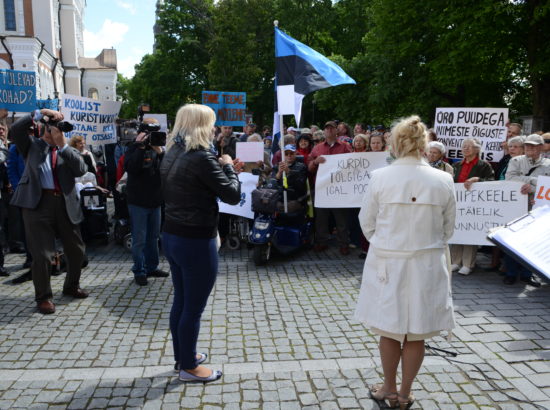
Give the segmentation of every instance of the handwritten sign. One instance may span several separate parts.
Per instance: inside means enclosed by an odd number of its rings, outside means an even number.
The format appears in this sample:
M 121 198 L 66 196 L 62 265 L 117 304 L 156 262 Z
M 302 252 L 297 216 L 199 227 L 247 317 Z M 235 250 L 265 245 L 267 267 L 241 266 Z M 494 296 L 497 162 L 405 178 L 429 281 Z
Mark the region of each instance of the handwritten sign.
M 537 208 L 541 207 L 545 205 L 550 205 L 550 176 L 537 176 L 537 186 L 535 192 L 535 204 L 532 208 Z
M 30 112 L 36 109 L 36 74 L 33 72 L 4 69 L 0 69 L 0 107 L 9 111 L 20 112 Z
M 216 120 L 215 125 L 222 126 L 244 126 L 246 123 L 246 93 L 241 92 L 202 91 L 202 103 L 212 108 L 216 115 Z
M 236 142 L 236 157 L 242 162 L 255 162 L 264 160 L 264 142 Z
M 322 208 L 360 208 L 362 205 L 362 200 L 370 180 L 372 171 L 388 165 L 389 152 L 368 152 L 364 153 L 355 153 L 331 155 L 324 156 L 326 162 L 319 165 L 315 186 L 315 207 Z
M 257 187 L 259 176 L 249 173 L 241 172 L 238 176 L 239 180 L 241 183 L 241 201 L 236 205 L 231 205 L 221 202 L 218 198 L 219 212 L 222 213 L 236 215 L 250 219 L 254 219 L 254 213 L 252 210 L 252 199 L 251 192 Z
M 47 98 L 49 99 L 38 99 L 37 102 L 37 109 L 50 109 L 56 111 L 58 111 L 59 101 L 59 99 L 51 99 Z
M 101 101 L 83 97 L 66 94 L 64 94 L 61 103 L 61 112 L 64 116 L 65 121 L 70 122 L 74 127 L 74 131 L 64 134 L 69 138 L 73 136 L 80 135 L 84 137 L 87 145 L 95 146 L 113 143 L 117 142 L 116 128 L 115 121 L 117 117 L 121 106 L 121 102 L 111 101 Z
M 523 183 L 514 181 L 498 181 L 494 182 L 488 182 L 474 183 L 469 190 L 466 190 L 463 183 L 455 183 L 456 207 L 456 217 L 454 234 L 449 243 L 454 244 L 477 245 L 493 245 L 486 238 L 489 230 L 495 227 L 504 225 L 528 212 L 528 196 L 521 194 L 520 190 Z
M 505 125 L 508 121 L 508 108 L 437 108 L 434 127 L 437 135 L 438 141 L 442 142 L 447 148 L 447 156 L 452 159 L 463 159 L 463 154 L 461 149 L 464 139 L 472 137 L 478 138 L 482 145 L 482 159 L 492 162 L 498 162 L 503 156 L 503 151 L 501 145 L 506 139 L 507 130 Z

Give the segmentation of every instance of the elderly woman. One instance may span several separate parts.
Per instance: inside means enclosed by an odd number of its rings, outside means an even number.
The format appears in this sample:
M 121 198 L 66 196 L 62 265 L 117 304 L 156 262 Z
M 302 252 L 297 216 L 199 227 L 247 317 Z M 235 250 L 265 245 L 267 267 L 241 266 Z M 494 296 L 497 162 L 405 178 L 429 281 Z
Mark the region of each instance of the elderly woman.
M 454 172 L 454 181 L 458 183 L 464 183 L 464 187 L 469 190 L 473 183 L 494 180 L 494 172 L 490 164 L 480 159 L 481 151 L 481 142 L 476 138 L 468 138 L 463 141 L 462 148 L 463 160 L 457 163 L 453 164 Z M 451 253 L 452 271 L 457 271 L 462 275 L 469 275 L 473 270 L 475 263 L 477 249 L 477 245 L 451 245 Z
M 163 228 L 163 248 L 171 269 L 174 292 L 173 302 L 170 314 L 170 326 L 177 371 L 182 382 L 211 382 L 221 378 L 221 371 L 208 369 L 200 364 L 206 360 L 207 355 L 196 351 L 201 316 L 214 285 L 218 270 L 217 228 L 219 215 L 217 197 L 228 204 L 238 204 L 241 195 L 239 182 L 230 155 L 224 154 L 218 160 L 211 150 L 215 117 L 214 111 L 205 105 L 189 104 L 178 109 L 167 152 L 161 164 L 162 191 L 165 204 L 165 222 Z
M 270 164 L 270 155 L 264 149 L 264 159 L 256 162 L 245 162 L 242 171 L 252 173 L 253 170 L 259 170 L 259 175 L 258 186 L 261 186 L 266 179 L 270 176 L 272 168 Z M 248 137 L 246 142 L 263 142 L 261 137 L 259 133 L 254 133 Z
M 380 335 L 380 354 L 384 376 L 384 384 L 371 387 L 371 397 L 379 402 L 381 408 L 395 408 L 408 409 L 415 400 L 410 393 L 413 382 L 422 364 L 424 356 L 424 340 L 439 334 L 443 330 L 449 331 L 455 326 L 447 257 L 447 244 L 453 233 L 456 209 L 453 178 L 446 173 L 431 168 L 422 158 L 427 146 L 427 136 L 426 127 L 417 115 L 399 121 L 392 129 L 391 146 L 397 159 L 390 165 L 373 172 L 359 217 L 362 230 L 371 245 L 364 267 L 361 289 L 355 313 L 356 318 L 370 327 L 372 331 Z M 401 386 L 397 389 L 396 375 L 400 360 L 402 369 Z
M 426 155 L 429 163 L 432 167 L 448 173 L 452 176 L 454 176 L 454 171 L 451 165 L 443 161 L 446 151 L 445 145 L 440 142 L 435 141 L 431 141 L 428 145 L 428 151 Z
M 524 154 L 524 142 L 525 138 L 521 136 L 516 136 L 511 138 L 506 142 L 507 146 L 508 154 L 504 155 L 500 162 L 499 161 L 496 173 L 496 180 L 505 180 L 506 172 L 508 168 L 509 161 L 514 157 Z
M 369 147 L 368 151 L 373 152 L 380 152 L 385 151 L 386 146 L 386 142 L 385 141 L 382 133 L 377 132 L 372 134 L 371 135 L 369 139 Z
M 366 152 L 368 147 L 369 141 L 368 137 L 364 134 L 358 134 L 354 137 L 353 142 L 353 152 Z
M 83 136 L 78 135 L 70 138 L 69 143 L 70 146 L 77 149 L 81 154 L 88 168 L 88 172 L 90 172 L 97 176 L 96 163 L 93 154 L 85 148 L 85 140 Z

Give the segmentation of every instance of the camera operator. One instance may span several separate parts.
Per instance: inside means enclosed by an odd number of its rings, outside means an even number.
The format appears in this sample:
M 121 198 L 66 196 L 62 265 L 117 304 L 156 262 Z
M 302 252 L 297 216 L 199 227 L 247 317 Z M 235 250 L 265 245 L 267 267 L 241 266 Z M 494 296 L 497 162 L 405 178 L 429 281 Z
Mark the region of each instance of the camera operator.
M 157 141 L 157 133 L 160 128 L 158 121 L 152 118 L 145 118 L 140 125 L 139 132 L 134 142 L 128 149 L 124 158 L 124 164 L 127 175 L 127 181 L 126 190 L 132 237 L 132 255 L 134 263 L 132 270 L 137 284 L 141 286 L 147 286 L 147 277 L 168 277 L 168 273 L 158 269 L 159 261 L 159 251 L 158 244 L 160 233 L 162 196 L 161 191 L 160 166 L 165 150 L 165 133 L 163 141 Z
M 67 260 L 67 274 L 63 288 L 63 294 L 78 298 L 86 298 L 89 294 L 80 288 L 80 279 L 85 247 L 81 237 L 79 224 L 84 219 L 75 189 L 75 178 L 85 174 L 87 167 L 78 151 L 67 144 L 63 132 L 72 131 L 72 125 L 63 121 L 63 115 L 56 111 L 43 108 L 21 118 L 11 126 L 11 132 L 18 151 L 25 159 L 25 169 L 12 199 L 11 204 L 22 208 L 27 242 L 33 260 L 31 267 L 37 305 L 40 313 L 50 314 L 55 312 L 55 306 L 52 301 L 52 291 L 50 283 L 51 260 L 55 252 L 56 233 L 61 240 Z M 35 137 L 29 134 L 30 127 L 34 127 Z

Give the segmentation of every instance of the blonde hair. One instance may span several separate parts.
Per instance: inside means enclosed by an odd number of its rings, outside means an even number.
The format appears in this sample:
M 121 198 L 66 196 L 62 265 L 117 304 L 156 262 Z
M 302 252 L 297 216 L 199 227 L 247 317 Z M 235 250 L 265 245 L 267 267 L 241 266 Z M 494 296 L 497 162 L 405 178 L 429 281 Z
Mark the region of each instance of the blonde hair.
M 365 149 L 368 150 L 369 146 L 369 137 L 366 135 L 361 133 L 354 136 L 356 137 L 353 138 L 352 145 L 354 146 L 356 141 L 360 139 L 361 140 L 363 141 L 365 145 Z
M 76 148 L 76 144 L 79 142 L 81 142 L 85 143 L 85 140 L 83 136 L 79 135 L 75 136 L 74 136 L 69 139 L 69 145 L 74 148 Z
M 184 141 L 186 151 L 202 149 L 209 149 L 213 136 L 213 129 L 216 118 L 214 111 L 208 106 L 200 104 L 187 104 L 179 108 L 176 116 L 175 123 L 172 131 L 170 134 L 167 148 L 170 149 L 174 142 L 174 138 L 179 135 Z
M 254 133 L 247 138 L 247 142 L 261 142 L 263 141 L 261 135 L 257 133 Z
M 419 158 L 421 158 L 422 153 L 426 150 L 428 134 L 426 125 L 422 123 L 420 117 L 415 115 L 398 120 L 392 127 L 390 140 L 393 153 L 398 158 L 402 158 L 408 156 L 413 156 Z

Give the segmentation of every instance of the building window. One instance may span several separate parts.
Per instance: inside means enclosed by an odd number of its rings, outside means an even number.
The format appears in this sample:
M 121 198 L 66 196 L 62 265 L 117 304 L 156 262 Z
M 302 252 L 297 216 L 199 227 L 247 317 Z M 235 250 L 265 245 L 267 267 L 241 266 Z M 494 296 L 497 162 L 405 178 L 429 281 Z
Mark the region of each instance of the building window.
M 99 99 L 99 94 L 97 88 L 90 88 L 88 91 L 88 98 L 97 99 L 95 100 Z
M 16 31 L 16 17 L 14 0 L 3 0 L 4 7 L 5 23 L 5 30 L 8 31 Z

